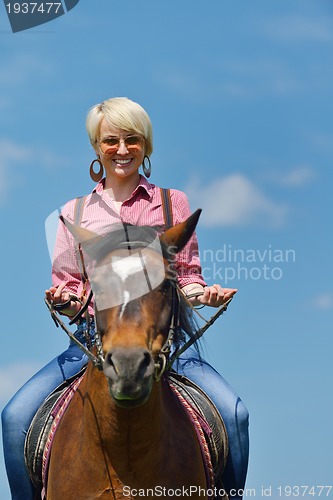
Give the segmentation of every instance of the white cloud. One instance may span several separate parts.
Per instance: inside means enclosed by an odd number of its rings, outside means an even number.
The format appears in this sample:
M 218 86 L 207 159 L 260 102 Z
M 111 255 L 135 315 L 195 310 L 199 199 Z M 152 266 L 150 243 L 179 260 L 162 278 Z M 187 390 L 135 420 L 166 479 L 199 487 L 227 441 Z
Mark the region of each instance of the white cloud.
M 324 70 L 327 75 L 327 67 L 324 62 L 318 62 L 315 67 L 314 64 L 305 64 L 300 67 L 294 65 L 284 59 L 256 57 L 248 60 L 226 60 L 221 62 L 219 69 L 223 77 L 222 91 L 227 90 L 230 84 L 232 89 L 235 84 L 239 93 L 234 96 L 249 97 L 254 98 L 275 95 L 281 96 L 316 90 L 329 87 L 330 82 L 324 81 L 320 76 Z M 230 91 L 230 97 L 234 97 Z
M 4 138 L 0 138 L 0 149 L 1 153 L 0 162 L 0 198 L 2 202 L 5 200 L 6 193 L 15 185 L 19 176 L 19 170 L 21 166 L 26 166 L 31 160 L 37 161 L 40 166 L 47 169 L 69 165 L 69 161 L 65 157 L 60 157 L 56 154 L 44 148 L 36 147 L 38 146 L 29 147 L 16 143 L 10 139 L 2 137 Z
M 284 185 L 289 186 L 294 186 L 296 187 L 305 185 L 312 181 L 316 176 L 314 169 L 306 165 L 296 167 L 292 170 L 281 177 L 281 181 Z
M 2 161 L 6 161 L 11 160 L 9 161 L 19 162 L 31 157 L 32 153 L 31 149 L 15 143 L 12 140 L 4 138 L 0 138 L 0 142 L 1 158 Z
M 174 64 L 170 65 L 165 64 L 153 71 L 152 77 L 154 81 L 170 91 L 182 96 L 189 98 L 195 98 L 201 97 L 201 101 L 206 99 L 207 91 L 207 87 L 205 88 L 207 83 L 204 78 L 199 77 L 196 73 L 190 72 L 182 67 L 178 67 Z
M 15 362 L 11 364 L 0 368 L 0 403 L 2 407 L 4 406 L 15 393 L 33 374 L 37 372 L 40 366 L 35 363 Z
M 0 96 L 0 110 L 3 111 L 7 109 L 9 105 L 7 98 L 4 96 Z
M 331 133 L 306 133 L 305 135 L 307 140 L 310 140 L 315 146 L 320 151 L 325 154 L 333 154 L 333 134 Z
M 274 183 L 282 185 L 288 187 L 301 187 L 308 184 L 316 178 L 317 174 L 315 170 L 311 167 L 307 165 L 301 165 L 296 167 L 295 167 L 288 172 L 283 172 L 279 171 L 269 172 L 265 177 Z
M 70 160 L 64 156 L 61 156 L 57 153 L 52 152 L 48 149 L 42 148 L 38 148 L 38 164 L 45 168 L 49 170 L 59 169 L 62 167 L 67 167 L 72 164 Z M 37 154 L 37 151 L 34 153 Z
M 14 167 L 20 166 L 23 162 L 29 161 L 32 157 L 33 151 L 26 147 L 16 144 L 12 141 L 8 139 L 4 138 L 0 138 L 0 149 L 1 153 L 0 162 L 0 197 L 3 202 L 4 196 L 11 186 L 15 182 L 14 175 L 9 175 L 8 172 L 14 172 L 17 170 Z
M 21 85 L 31 78 L 36 80 L 36 76 L 43 76 L 52 75 L 55 70 L 51 63 L 52 59 L 39 57 L 28 52 L 26 52 L 16 56 L 12 56 L 6 60 L 3 60 L 0 69 L 0 83 L 3 85 L 10 85 L 11 89 L 14 85 L 16 87 Z
M 154 71 L 152 78 L 167 90 L 187 99 L 193 99 L 203 102 L 210 102 L 227 98 L 244 100 L 260 98 L 275 95 L 281 96 L 297 94 L 311 90 L 324 88 L 328 83 L 317 77 L 321 72 L 318 66 L 315 71 L 312 66 L 302 68 L 305 73 L 301 76 L 295 67 L 283 61 L 262 58 L 249 60 L 223 60 L 219 62 L 215 60 L 199 60 L 197 66 L 201 68 L 200 73 L 170 64 L 161 66 Z
M 322 310 L 329 310 L 333 309 L 333 293 L 325 293 L 321 294 L 314 298 L 313 302 L 312 302 L 315 308 Z
M 265 226 L 276 227 L 282 225 L 285 221 L 288 210 L 287 206 L 270 200 L 252 181 L 240 174 L 234 174 L 229 176 L 215 179 L 210 184 L 204 185 L 197 180 L 192 181 L 186 188 L 187 193 L 192 207 L 194 208 L 199 207 L 203 209 L 201 222 L 206 226 Z
M 303 42 L 312 42 L 331 43 L 333 40 L 333 24 L 330 18 L 318 17 L 316 19 L 294 15 L 285 18 L 277 19 L 271 22 L 266 22 L 263 31 L 266 36 L 288 42 L 298 41 Z

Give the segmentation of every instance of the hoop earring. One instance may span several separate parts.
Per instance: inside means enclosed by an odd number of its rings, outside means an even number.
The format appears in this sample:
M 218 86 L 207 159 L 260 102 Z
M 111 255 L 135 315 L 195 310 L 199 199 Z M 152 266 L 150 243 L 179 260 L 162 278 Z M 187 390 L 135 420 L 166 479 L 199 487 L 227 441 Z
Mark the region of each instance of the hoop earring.
M 149 178 L 151 174 L 151 163 L 150 158 L 146 155 L 143 160 L 142 165 L 143 170 L 144 174 L 147 178 Z M 146 165 L 146 160 L 148 163 L 148 168 Z
M 93 181 L 97 183 L 101 181 L 102 178 L 104 173 L 104 169 L 102 164 L 99 158 L 97 158 L 93 160 L 90 165 L 90 176 Z M 98 172 L 95 172 L 94 169 L 94 165 L 96 162 L 100 164 L 99 165 L 100 167 Z

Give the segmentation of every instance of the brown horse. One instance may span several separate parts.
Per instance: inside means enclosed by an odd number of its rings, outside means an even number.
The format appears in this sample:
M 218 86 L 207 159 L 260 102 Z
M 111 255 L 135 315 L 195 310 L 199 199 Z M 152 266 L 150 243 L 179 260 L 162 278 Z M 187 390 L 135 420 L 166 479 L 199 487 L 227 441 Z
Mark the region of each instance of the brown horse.
M 156 288 L 150 287 L 148 294 L 132 299 L 128 293 L 127 281 L 134 278 L 128 275 L 128 260 L 124 271 L 120 267 L 129 254 L 143 262 L 143 272 L 149 284 L 149 276 L 153 279 L 159 272 L 160 253 L 150 244 L 154 239 L 151 235 L 150 228 L 146 228 L 150 238 L 149 245 L 138 242 L 136 228 L 132 226 L 133 239 L 118 244 L 115 233 L 110 238 L 100 237 L 65 222 L 68 228 L 81 243 L 86 254 L 93 253 L 99 272 L 95 273 L 92 288 L 103 292 L 103 281 L 108 279 L 105 272 L 107 264 L 119 273 L 113 283 L 111 277 L 111 289 L 121 279 L 123 302 L 109 307 L 98 308 L 100 303 L 95 296 L 95 314 L 96 326 L 102 347 L 103 369 L 99 370 L 90 362 L 79 388 L 64 415 L 54 438 L 50 459 L 47 488 L 47 500 L 122 499 L 143 496 L 150 498 L 168 498 L 174 495 L 184 498 L 202 499 L 207 486 L 205 470 L 198 439 L 186 413 L 167 383 L 166 375 L 161 376 L 163 370 L 162 355 L 172 332 L 174 343 L 180 341 L 179 334 L 189 333 L 191 323 L 187 304 L 177 289 L 172 260 L 172 256 L 183 248 L 194 231 L 201 211 L 197 211 L 186 221 L 166 231 L 158 240 L 163 251 L 163 280 Z

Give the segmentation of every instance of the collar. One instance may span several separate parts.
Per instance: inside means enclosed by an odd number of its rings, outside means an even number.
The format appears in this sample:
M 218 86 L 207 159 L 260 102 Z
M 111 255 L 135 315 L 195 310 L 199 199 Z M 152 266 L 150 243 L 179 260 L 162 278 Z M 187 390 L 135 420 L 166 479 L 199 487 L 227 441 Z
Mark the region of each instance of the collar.
M 154 185 L 149 183 L 145 177 L 143 177 L 140 173 L 140 177 L 138 185 L 136 187 L 129 198 L 129 199 L 135 196 L 138 192 L 143 191 L 148 195 L 148 199 L 152 200 L 154 188 Z M 105 182 L 105 178 L 103 178 L 95 187 L 92 191 L 92 194 L 95 193 L 102 195 L 102 194 L 104 190 Z

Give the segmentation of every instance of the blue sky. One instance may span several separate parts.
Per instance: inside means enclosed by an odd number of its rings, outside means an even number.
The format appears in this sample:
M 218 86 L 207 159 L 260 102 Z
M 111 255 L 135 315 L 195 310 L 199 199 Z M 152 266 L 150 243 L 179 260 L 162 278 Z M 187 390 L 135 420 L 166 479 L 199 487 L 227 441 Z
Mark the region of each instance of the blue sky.
M 2 225 L 2 336 L 0 390 L 1 407 L 26 379 L 66 347 L 67 339 L 54 326 L 43 303 L 43 292 L 50 284 L 50 264 L 43 225 L 49 214 L 70 199 L 89 192 L 93 187 L 87 170 L 94 156 L 85 131 L 85 115 L 91 106 L 110 96 L 128 96 L 143 105 L 150 115 L 154 126 L 153 182 L 163 187 L 175 187 L 188 193 L 192 208 L 203 208 L 198 234 L 205 276 L 210 283 L 223 281 L 240 289 L 226 314 L 207 333 L 203 348 L 208 359 L 239 393 L 250 412 L 251 452 L 247 486 L 261 496 L 261 487 L 272 487 L 272 498 L 279 498 L 278 487 L 305 485 L 332 485 L 333 450 L 332 355 L 332 314 L 333 310 L 331 217 L 333 141 L 333 8 L 331 0 L 245 0 L 195 2 L 188 0 L 125 2 L 82 0 L 67 14 L 43 26 L 15 34 L 11 32 L 4 5 L 0 5 L 0 206 Z M 10 499 L 2 461 L 0 468 L 0 499 Z M 214 311 L 204 310 L 207 317 Z

